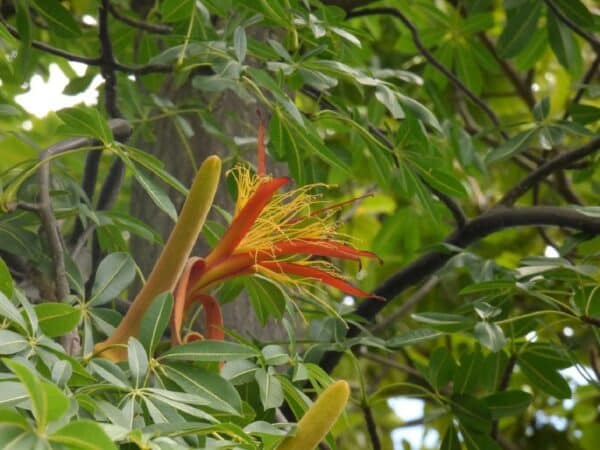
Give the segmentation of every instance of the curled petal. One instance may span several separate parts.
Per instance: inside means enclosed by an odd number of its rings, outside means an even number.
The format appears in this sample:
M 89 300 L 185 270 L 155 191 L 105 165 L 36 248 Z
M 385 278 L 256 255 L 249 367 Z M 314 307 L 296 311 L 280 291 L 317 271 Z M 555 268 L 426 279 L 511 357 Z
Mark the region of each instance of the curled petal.
M 345 244 L 334 242 L 328 240 L 310 239 L 293 239 L 295 240 L 282 241 L 276 244 L 274 248 L 274 254 L 277 256 L 284 256 L 294 254 L 303 254 L 328 257 L 332 257 L 356 261 L 360 262 L 360 257 L 375 258 L 381 262 L 381 260 L 374 252 L 360 250 Z
M 173 311 L 171 319 L 171 324 L 172 344 L 177 345 L 182 344 L 181 331 L 186 310 L 190 307 L 188 296 L 189 287 L 195 278 L 199 278 L 206 266 L 204 259 L 199 257 L 193 257 L 188 260 L 174 293 L 174 302 Z
M 338 289 L 347 294 L 364 298 L 370 297 L 383 299 L 383 298 L 370 294 L 356 287 L 342 279 L 324 271 L 316 268 L 293 263 L 283 262 L 268 262 L 260 262 L 259 265 L 269 270 L 276 272 L 295 275 L 319 280 L 324 283 Z
M 280 177 L 267 180 L 261 183 L 257 188 L 255 192 L 235 217 L 217 246 L 206 258 L 207 265 L 212 265 L 231 255 L 242 240 L 273 196 L 275 192 L 289 181 L 289 177 Z

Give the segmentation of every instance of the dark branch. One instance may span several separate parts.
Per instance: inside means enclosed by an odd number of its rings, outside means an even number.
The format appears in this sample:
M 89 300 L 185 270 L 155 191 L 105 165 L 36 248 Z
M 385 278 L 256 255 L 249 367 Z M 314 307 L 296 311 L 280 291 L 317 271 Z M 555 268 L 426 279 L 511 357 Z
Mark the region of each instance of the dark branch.
M 70 61 L 86 64 L 92 66 L 96 66 L 100 65 L 100 58 L 95 58 L 79 55 L 59 49 L 39 41 L 33 40 L 32 39 L 31 44 L 32 47 L 45 52 L 51 54 L 64 58 Z M 0 20 L 12 36 L 17 39 L 20 39 L 20 35 L 16 28 L 6 22 L 3 17 Z
M 512 205 L 516 200 L 533 186 L 555 171 L 563 169 L 569 166 L 573 163 L 588 156 L 596 151 L 600 149 L 600 137 L 597 137 L 587 144 L 577 149 L 563 153 L 548 161 L 533 171 L 519 182 L 516 186 L 506 193 L 498 204 L 506 206 Z
M 466 224 L 467 218 L 462 209 L 459 203 L 452 198 L 446 194 L 440 191 L 428 183 L 422 177 L 421 180 L 426 187 L 444 204 L 451 213 L 456 223 L 457 228 L 461 228 Z
M 138 20 L 124 14 L 119 11 L 113 4 L 109 4 L 109 10 L 112 15 L 118 20 L 132 27 L 145 31 L 152 33 L 159 34 L 168 34 L 172 32 L 172 27 L 162 24 L 154 24 Z
M 479 33 L 479 38 L 484 45 L 490 52 L 494 58 L 498 63 L 507 77 L 513 85 L 518 95 L 522 99 L 529 109 L 532 109 L 535 104 L 535 99 L 531 90 L 527 84 L 520 78 L 518 74 L 508 61 L 500 57 L 494 45 L 485 33 Z
M 492 109 L 480 98 L 475 94 L 465 85 L 447 68 L 440 62 L 435 57 L 425 46 L 422 41 L 416 27 L 399 9 L 390 7 L 378 7 L 374 8 L 366 8 L 359 10 L 348 12 L 348 18 L 375 15 L 390 15 L 398 19 L 409 29 L 414 43 L 421 53 L 427 60 L 431 64 L 445 76 L 485 113 L 491 121 L 498 129 L 502 136 L 506 139 L 508 136 L 501 129 L 501 124 L 499 119 Z
M 593 235 L 600 234 L 600 219 L 586 215 L 565 207 L 549 207 L 541 206 L 537 207 L 518 208 L 512 209 L 497 207 L 467 222 L 463 228 L 455 231 L 445 239 L 445 243 L 457 247 L 464 248 L 494 233 L 508 228 L 528 226 L 554 226 L 567 228 L 585 232 Z M 405 290 L 438 271 L 455 254 L 450 251 L 434 250 L 422 256 L 385 281 L 374 291 L 374 295 L 388 299 L 384 302 L 375 298 L 370 298 L 361 303 L 354 313 L 368 323 L 397 296 Z M 329 372 L 334 368 L 341 357 L 340 353 L 331 351 L 325 354 L 320 363 L 321 368 Z M 347 334 L 349 338 L 357 336 L 360 332 L 360 327 L 351 325 Z
M 557 18 L 567 26 L 573 31 L 584 39 L 589 43 L 597 54 L 600 54 L 600 40 L 590 33 L 582 29 L 577 23 L 572 20 L 567 16 L 550 0 L 544 0 L 547 6 Z
M 377 432 L 377 428 L 376 423 L 373 416 L 372 411 L 369 405 L 366 404 L 362 406 L 362 410 L 364 415 L 369 438 L 370 436 L 371 446 L 373 450 L 381 450 L 381 442 Z
M 101 54 L 100 58 L 101 62 L 101 73 L 105 81 L 105 107 L 110 118 L 116 118 L 121 116 L 117 106 L 116 85 L 117 81 L 114 68 L 115 62 L 112 44 L 109 32 L 108 19 L 109 0 L 103 0 L 99 11 L 99 38 L 101 46 Z
M 40 41 L 32 40 L 30 46 L 41 51 L 61 57 L 69 61 L 77 62 L 85 64 L 89 66 L 95 66 L 97 67 L 102 65 L 102 59 L 99 57 L 89 57 L 76 54 L 57 48 Z M 119 72 L 128 73 L 134 75 L 143 75 L 157 73 L 169 73 L 174 71 L 173 66 L 162 64 L 150 64 L 138 66 L 132 66 L 113 61 L 113 69 Z M 17 39 L 20 39 L 20 35 L 15 28 L 0 17 L 0 21 L 6 28 L 11 35 Z
M 594 60 L 586 73 L 581 81 L 580 86 L 575 95 L 568 108 L 565 112 L 563 116 L 563 120 L 568 118 L 570 114 L 570 109 L 575 105 L 579 103 L 585 92 L 588 84 L 592 81 L 597 71 L 600 66 L 600 54 L 598 54 Z

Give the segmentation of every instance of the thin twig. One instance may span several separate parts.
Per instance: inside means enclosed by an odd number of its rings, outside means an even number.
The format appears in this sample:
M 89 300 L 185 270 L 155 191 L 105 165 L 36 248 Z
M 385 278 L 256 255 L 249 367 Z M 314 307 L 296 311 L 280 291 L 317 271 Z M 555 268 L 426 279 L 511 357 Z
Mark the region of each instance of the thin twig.
M 374 8 L 366 8 L 349 12 L 347 17 L 351 18 L 372 15 L 390 15 L 398 19 L 409 29 L 414 43 L 426 60 L 446 77 L 486 114 L 491 121 L 498 129 L 505 140 L 509 137 L 501 128 L 500 120 L 493 110 L 479 97 L 475 94 L 464 84 L 447 68 L 440 62 L 435 57 L 425 46 L 416 27 L 399 9 L 391 7 L 376 7 Z
M 112 15 L 118 20 L 134 28 L 138 28 L 138 29 L 152 33 L 159 34 L 168 34 L 172 32 L 172 27 L 162 24 L 154 24 L 135 19 L 120 12 L 119 9 L 112 4 L 109 4 L 109 10 Z
M 509 62 L 505 59 L 499 56 L 495 46 L 485 33 L 482 32 L 478 34 L 480 40 L 490 52 L 514 87 L 517 93 L 530 110 L 535 104 L 535 99 L 531 90 L 519 76 L 518 74 Z
M 71 53 L 36 40 L 32 40 L 31 45 L 32 47 L 50 54 L 64 58 L 70 61 L 77 62 L 93 66 L 98 66 L 100 63 L 100 58 L 88 57 Z M 4 18 L 0 16 L 0 21 L 14 38 L 21 39 L 20 35 L 16 28 L 6 22 Z
M 600 137 L 597 137 L 581 147 L 571 151 L 563 153 L 548 161 L 533 171 L 524 178 L 515 186 L 504 195 L 498 204 L 504 206 L 512 205 L 516 200 L 526 192 L 535 184 L 542 180 L 555 171 L 560 170 L 583 158 L 588 156 L 600 149 Z
M 573 106 L 579 103 L 584 94 L 588 87 L 587 86 L 593 79 L 597 71 L 600 66 L 600 54 L 597 54 L 596 57 L 587 71 L 580 82 L 580 86 L 577 91 L 573 99 L 563 115 L 563 120 L 567 119 L 571 113 L 570 111 Z
M 380 323 L 374 326 L 370 331 L 375 334 L 386 329 L 407 314 L 419 303 L 426 297 L 429 292 L 436 287 L 440 280 L 437 275 L 433 275 L 412 295 L 407 300 L 403 302 L 401 306 Z
M 98 67 L 102 65 L 102 59 L 99 57 L 89 57 L 72 53 L 52 46 L 41 41 L 31 40 L 31 46 L 35 49 L 64 58 L 69 61 L 82 63 L 91 66 Z M 113 68 L 116 71 L 130 74 L 138 76 L 157 73 L 170 73 L 174 71 L 174 66 L 163 64 L 150 64 L 135 66 L 124 64 L 114 61 Z M 20 35 L 16 28 L 9 24 L 0 16 L 0 21 L 14 38 L 20 39 Z
M 467 218 L 462 209 L 459 203 L 452 198 L 446 194 L 440 191 L 431 185 L 424 179 L 421 176 L 421 180 L 426 187 L 445 205 L 452 215 L 456 223 L 457 228 L 461 228 L 466 224 Z
M 513 353 L 510 357 L 504 370 L 498 388 L 497 392 L 503 392 L 508 388 L 517 360 L 516 356 Z M 491 437 L 498 441 L 499 435 L 499 429 L 498 420 L 495 420 L 492 425 Z
M 424 380 L 423 375 L 417 370 L 408 365 L 399 363 L 393 360 L 386 358 L 374 353 L 364 351 L 360 353 L 360 356 L 378 363 L 406 373 L 414 377 Z
M 567 16 L 550 0 L 543 0 L 547 6 L 557 18 L 567 26 L 573 31 L 584 39 L 590 44 L 596 53 L 600 54 L 600 41 L 597 37 L 581 28 L 579 25 Z

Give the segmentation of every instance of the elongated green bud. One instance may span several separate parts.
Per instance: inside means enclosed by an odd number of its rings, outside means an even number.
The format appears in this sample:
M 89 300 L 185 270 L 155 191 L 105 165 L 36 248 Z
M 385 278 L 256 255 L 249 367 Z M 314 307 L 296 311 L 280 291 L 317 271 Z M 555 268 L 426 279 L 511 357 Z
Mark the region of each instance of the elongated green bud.
M 331 385 L 319 395 L 316 401 L 308 410 L 301 419 L 297 426 L 296 434 L 285 439 L 277 448 L 277 450 L 313 450 L 323 440 L 325 436 L 333 426 L 343 411 L 349 398 L 350 390 L 348 383 L 344 380 L 340 380 Z
M 121 348 L 117 347 L 106 348 L 118 344 L 126 344 L 130 336 L 137 336 L 142 317 L 154 298 L 161 293 L 173 290 L 182 272 L 205 221 L 214 199 L 221 173 L 221 159 L 217 156 L 211 156 L 204 161 L 195 177 L 176 224 L 169 237 L 146 283 L 140 291 L 123 319 L 113 333 L 107 340 L 96 345 L 95 351 L 100 353 L 105 357 L 114 361 L 120 361 L 127 358 L 127 352 L 125 347 Z

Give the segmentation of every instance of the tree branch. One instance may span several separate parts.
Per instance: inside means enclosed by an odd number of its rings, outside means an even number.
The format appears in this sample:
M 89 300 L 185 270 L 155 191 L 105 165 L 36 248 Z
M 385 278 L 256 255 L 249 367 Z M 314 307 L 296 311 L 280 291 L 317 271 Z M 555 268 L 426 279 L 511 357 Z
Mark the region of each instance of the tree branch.
M 541 206 L 512 209 L 499 207 L 494 208 L 488 212 L 468 221 L 464 227 L 455 231 L 445 239 L 444 243 L 454 246 L 464 248 L 496 232 L 509 228 L 527 226 L 554 226 L 568 228 L 592 234 L 600 234 L 600 219 L 586 215 L 565 207 L 552 207 Z M 450 251 L 434 250 L 420 257 L 389 278 L 374 290 L 374 295 L 386 298 L 386 302 L 370 297 L 360 304 L 355 313 L 359 317 L 368 323 L 398 295 L 406 289 L 438 271 L 455 254 Z M 329 372 L 336 366 L 341 356 L 339 352 L 330 351 L 325 354 L 319 363 L 323 369 Z M 360 327 L 351 324 L 346 336 L 349 338 L 357 336 L 360 332 Z
M 118 20 L 134 28 L 138 28 L 138 29 L 152 33 L 159 34 L 168 34 L 172 32 L 172 27 L 162 24 L 154 24 L 135 19 L 120 12 L 113 4 L 109 4 L 108 6 L 111 14 Z
M 32 47 L 50 54 L 64 58 L 70 61 L 86 64 L 92 66 L 96 66 L 100 65 L 100 58 L 96 58 L 79 55 L 59 49 L 39 41 L 33 40 L 32 39 L 31 44 Z M 11 25 L 2 17 L 0 17 L 0 21 L 6 28 L 9 33 L 16 39 L 20 40 L 21 38 L 19 33 L 16 28 Z
M 587 41 L 592 47 L 597 54 L 600 54 L 600 41 L 593 34 L 589 33 L 581 28 L 577 23 L 572 20 L 567 16 L 550 0 L 544 0 L 546 5 L 557 18 L 573 31 Z
M 600 149 L 600 136 L 594 139 L 587 144 L 577 149 L 567 152 L 561 154 L 543 164 L 525 177 L 518 184 L 505 194 L 499 202 L 499 205 L 507 206 L 511 205 L 534 185 L 552 173 L 558 170 L 563 169 L 569 166 L 573 163 L 591 154 Z
M 361 408 L 363 412 L 368 433 L 371 442 L 371 446 L 373 450 L 381 450 L 381 442 L 377 432 L 377 427 L 370 406 L 364 403 Z
M 574 105 L 578 104 L 583 96 L 588 84 L 592 81 L 597 71 L 600 66 L 600 54 L 599 52 L 586 73 L 580 83 L 580 87 L 577 91 L 575 96 L 571 102 L 568 109 L 565 112 L 563 116 L 563 120 L 567 119 L 570 114 L 570 110 Z
M 102 59 L 99 57 L 89 57 L 72 53 L 52 46 L 40 41 L 32 40 L 31 43 L 32 47 L 41 51 L 61 57 L 69 61 L 77 62 L 92 66 L 98 67 L 102 65 Z M 112 65 L 115 71 L 136 75 L 142 75 L 158 73 L 171 73 L 174 69 L 172 66 L 163 64 L 150 64 L 138 66 L 132 66 L 114 61 Z M 20 39 L 20 35 L 17 30 L 0 16 L 0 21 L 6 28 L 9 33 L 16 39 Z
M 448 69 L 440 62 L 436 58 L 424 45 L 416 27 L 399 9 L 391 7 L 377 7 L 373 8 L 366 8 L 349 12 L 347 17 L 350 18 L 373 15 L 390 15 L 398 19 L 409 29 L 414 43 L 426 60 L 442 73 L 445 76 L 485 113 L 491 121 L 498 129 L 503 138 L 507 139 L 508 135 L 502 130 L 500 120 L 493 110 L 480 98 L 475 94 L 465 85 Z

